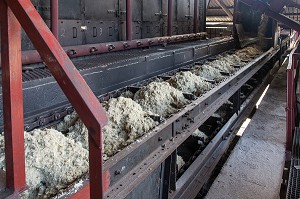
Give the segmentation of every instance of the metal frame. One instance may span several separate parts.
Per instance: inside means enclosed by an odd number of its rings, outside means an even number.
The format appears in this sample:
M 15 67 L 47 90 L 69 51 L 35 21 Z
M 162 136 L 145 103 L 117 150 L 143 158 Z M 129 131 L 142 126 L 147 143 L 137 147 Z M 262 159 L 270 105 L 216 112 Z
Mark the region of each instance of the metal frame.
M 3 112 L 5 124 L 4 126 L 5 142 L 6 175 L 6 187 L 13 192 L 17 192 L 20 191 L 26 187 L 25 170 L 24 138 L 23 102 L 22 89 L 22 76 L 21 51 L 21 26 L 13 14 L 4 1 L 0 1 L 1 25 L 1 34 L 2 64 L 2 69 L 3 101 Z
M 204 39 L 206 38 L 206 33 L 202 32 L 203 33 L 191 34 L 180 35 L 172 36 L 158 37 L 146 39 L 142 39 L 127 41 L 104 43 L 90 44 L 74 46 L 63 47 L 64 50 L 70 58 L 75 58 L 79 57 L 99 54 L 111 52 L 130 50 L 130 49 L 145 48 L 153 46 L 163 45 L 177 43 L 185 41 L 190 41 Z M 34 50 L 22 51 L 22 64 L 26 65 L 29 64 L 39 63 L 43 61 L 41 57 L 38 52 L 39 51 Z
M 289 63 L 287 69 L 287 97 L 286 118 L 286 149 L 289 153 L 290 152 L 292 151 L 292 147 L 293 133 L 294 132 L 297 113 L 296 102 L 296 83 L 297 79 L 295 79 L 296 77 L 296 72 L 298 69 L 299 62 L 300 56 L 299 52 L 300 48 L 298 43 L 296 48 L 291 52 L 289 59 Z
M 89 130 L 89 162 L 90 184 L 90 198 L 103 198 L 104 190 L 109 186 L 106 178 L 102 177 L 102 137 L 101 128 L 106 124 L 107 120 L 105 111 L 96 97 L 86 83 L 58 42 L 34 7 L 30 0 L 11 0 L 7 1 L 1 0 L 1 11 L 2 51 L 2 65 L 8 69 L 3 72 L 4 81 L 3 94 L 8 97 L 3 104 L 12 108 L 4 110 L 4 115 L 13 118 L 5 117 L 5 138 L 8 142 L 5 147 L 6 151 L 7 164 L 6 183 L 7 188 L 11 188 L 13 192 L 19 192 L 25 185 L 25 171 L 24 148 L 20 143 L 24 142 L 24 138 L 19 134 L 23 134 L 23 119 L 19 116 L 24 113 L 15 109 L 20 107 L 22 103 L 20 96 L 22 96 L 21 81 L 20 40 L 20 25 L 14 17 L 16 17 L 40 54 L 58 83 L 78 113 L 80 117 Z M 20 58 L 15 59 L 14 55 Z M 10 90 L 15 88 L 17 90 Z

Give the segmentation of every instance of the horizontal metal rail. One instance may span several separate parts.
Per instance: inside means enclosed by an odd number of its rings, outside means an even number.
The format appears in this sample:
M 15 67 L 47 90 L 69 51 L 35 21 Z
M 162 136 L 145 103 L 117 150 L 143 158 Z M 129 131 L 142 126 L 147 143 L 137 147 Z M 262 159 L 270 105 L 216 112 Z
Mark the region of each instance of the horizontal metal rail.
M 112 42 L 108 43 L 89 44 L 83 45 L 63 47 L 64 50 L 70 58 L 74 58 L 78 57 L 98 54 L 111 52 L 127 50 L 131 49 L 142 48 L 153 46 L 162 45 L 181 42 L 186 41 L 190 41 L 202 39 L 206 38 L 206 33 L 189 34 L 170 36 L 159 37 L 142 39 L 125 41 Z M 29 64 L 39 63 L 43 61 L 42 58 L 37 50 L 22 51 L 22 64 L 26 65 Z

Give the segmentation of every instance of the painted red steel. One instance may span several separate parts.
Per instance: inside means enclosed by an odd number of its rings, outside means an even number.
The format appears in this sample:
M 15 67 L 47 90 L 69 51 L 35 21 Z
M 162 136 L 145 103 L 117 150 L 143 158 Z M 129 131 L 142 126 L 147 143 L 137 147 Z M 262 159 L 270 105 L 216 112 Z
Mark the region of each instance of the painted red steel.
M 289 64 L 287 70 L 287 97 L 286 118 L 286 150 L 291 152 L 292 150 L 293 131 L 295 127 L 296 113 L 296 103 L 295 84 L 296 70 L 298 66 L 300 58 L 299 49 L 300 51 L 300 46 L 298 45 L 291 53 L 290 57 L 289 58 Z
M 58 0 L 51 0 L 51 7 L 50 5 L 51 13 L 51 30 L 56 39 L 58 39 L 59 33 L 59 27 L 58 29 L 59 23 L 59 11 L 58 13 L 59 5 Z
M 168 0 L 168 19 L 167 30 L 168 36 L 172 36 L 173 32 L 173 11 L 174 13 L 173 6 L 173 0 Z
M 63 47 L 64 51 L 68 54 L 68 56 L 72 58 L 91 55 L 111 52 L 118 51 L 122 51 L 132 49 L 141 48 L 159 45 L 171 43 L 175 43 L 184 41 L 195 40 L 203 38 L 207 34 L 203 32 L 202 33 L 192 34 L 179 35 L 160 37 L 145 39 L 141 39 L 129 41 L 122 41 L 107 43 L 90 44 L 84 45 L 73 46 Z M 42 62 L 42 60 L 39 54 L 36 50 L 31 50 L 27 51 L 22 51 L 22 64 L 26 65 L 27 64 L 32 64 Z
M 132 39 L 132 0 L 126 0 L 126 37 L 128 41 L 131 41 Z
M 1 62 L 2 68 L 2 86 L 3 106 L 4 126 L 5 148 L 6 170 L 6 187 L 14 192 L 18 192 L 25 188 L 26 184 L 25 173 L 25 163 L 24 140 L 24 129 L 23 106 L 22 83 L 22 74 L 21 51 L 21 27 L 19 23 L 12 12 L 4 1 L 0 1 L 1 44 L 2 56 Z
M 102 107 L 100 103 L 83 78 L 77 70 L 68 56 L 58 42 L 34 7 L 30 0 L 6 0 L 6 2 L 17 18 L 30 39 L 37 50 L 40 54 L 42 59 L 46 64 L 56 80 L 73 106 L 88 129 L 89 131 L 89 141 L 90 151 L 89 155 L 90 185 L 90 198 L 103 198 L 103 191 L 102 162 L 102 134 L 101 129 L 107 122 L 106 112 Z

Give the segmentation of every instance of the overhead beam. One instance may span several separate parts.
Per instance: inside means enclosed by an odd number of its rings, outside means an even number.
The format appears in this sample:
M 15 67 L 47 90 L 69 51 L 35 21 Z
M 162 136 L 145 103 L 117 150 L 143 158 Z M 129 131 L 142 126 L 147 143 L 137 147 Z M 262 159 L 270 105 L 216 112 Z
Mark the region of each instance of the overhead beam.
M 293 7 L 299 9 L 300 9 L 300 4 L 297 3 L 291 0 L 284 0 L 286 1 L 286 5 L 291 6 L 289 7 Z
M 227 15 L 229 17 L 230 17 L 231 20 L 233 20 L 233 15 L 230 10 L 226 7 L 225 3 L 221 0 L 216 0 L 216 2 L 223 10 Z
M 300 32 L 300 23 L 297 22 L 293 20 L 282 14 L 280 14 L 277 12 L 271 9 L 271 7 L 267 4 L 260 1 L 246 0 L 242 0 L 240 1 L 250 6 L 255 10 L 260 10 L 260 11 L 265 13 L 268 16 L 275 20 L 284 24 L 292 29 L 296 30 L 296 31 Z

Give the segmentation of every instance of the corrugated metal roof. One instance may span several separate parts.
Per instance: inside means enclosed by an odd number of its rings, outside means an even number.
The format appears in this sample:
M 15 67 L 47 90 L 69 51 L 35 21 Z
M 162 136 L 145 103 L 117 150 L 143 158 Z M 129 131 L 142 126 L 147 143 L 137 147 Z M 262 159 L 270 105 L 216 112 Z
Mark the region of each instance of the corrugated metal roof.
M 220 7 L 216 1 L 219 1 L 217 0 L 210 0 L 209 7 L 210 8 L 219 8 Z M 226 6 L 227 7 L 233 7 L 234 5 L 234 0 L 222 0 Z
M 286 7 L 286 8 L 283 13 L 285 15 L 294 20 L 299 21 L 300 21 L 300 10 L 296 8 L 292 7 Z M 292 0 L 295 2 L 299 4 L 300 4 L 300 0 Z

